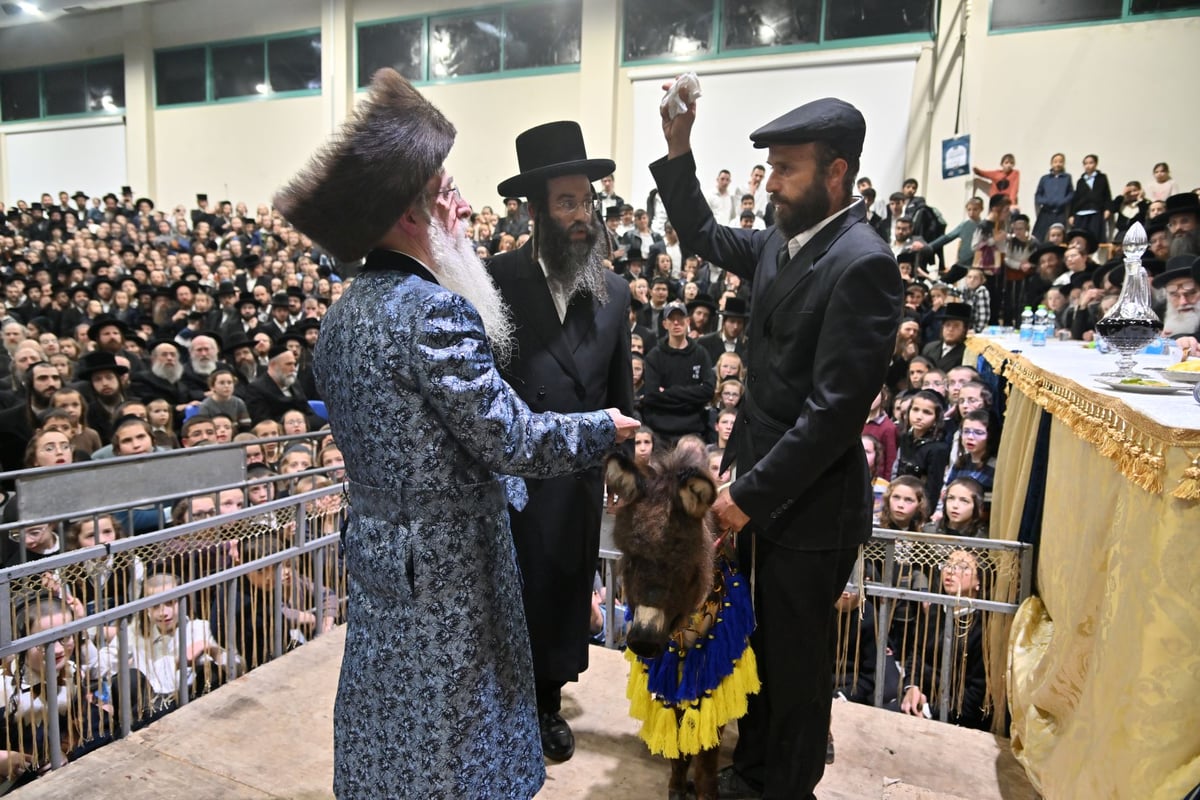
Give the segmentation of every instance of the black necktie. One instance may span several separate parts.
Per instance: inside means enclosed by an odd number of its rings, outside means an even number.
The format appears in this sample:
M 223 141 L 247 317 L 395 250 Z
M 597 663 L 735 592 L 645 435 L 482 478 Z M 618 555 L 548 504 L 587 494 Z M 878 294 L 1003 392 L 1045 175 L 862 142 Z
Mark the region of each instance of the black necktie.
M 790 249 L 786 241 L 777 254 L 777 271 L 781 271 L 791 259 Z

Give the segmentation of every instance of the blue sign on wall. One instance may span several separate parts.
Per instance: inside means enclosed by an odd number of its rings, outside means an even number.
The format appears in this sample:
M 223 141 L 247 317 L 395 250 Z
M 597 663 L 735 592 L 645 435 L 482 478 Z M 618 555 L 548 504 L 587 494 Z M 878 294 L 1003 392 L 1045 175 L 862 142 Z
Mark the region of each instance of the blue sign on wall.
M 970 151 L 970 134 L 943 140 L 942 145 L 942 174 L 945 179 L 966 175 L 971 172 Z

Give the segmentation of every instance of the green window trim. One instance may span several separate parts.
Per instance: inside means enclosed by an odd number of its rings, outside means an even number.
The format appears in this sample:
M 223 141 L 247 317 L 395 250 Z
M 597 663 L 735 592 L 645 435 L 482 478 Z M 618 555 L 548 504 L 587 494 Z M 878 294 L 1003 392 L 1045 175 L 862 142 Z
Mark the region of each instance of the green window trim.
M 376 19 L 356 22 L 354 26 L 353 57 L 356 92 L 365 92 L 368 87 L 366 82 L 369 76 L 362 76 L 359 48 L 359 33 L 361 29 L 401 23 L 408 23 L 419 20 L 422 24 L 422 38 L 421 77 L 411 82 L 416 86 L 444 85 L 448 84 L 580 72 L 580 61 L 549 66 L 507 69 L 508 25 L 508 10 L 532 5 L 547 4 L 550 0 L 520 0 L 504 4 L 453 9 L 445 12 Z M 500 41 L 499 70 L 457 76 L 435 77 L 431 76 L 431 52 L 430 41 L 432 22 L 497 13 L 500 15 Z M 582 44 L 582 0 L 573 0 L 580 8 L 580 35 Z
M 249 102 L 260 102 L 298 97 L 318 96 L 323 92 L 323 88 L 276 91 L 270 88 L 271 61 L 269 43 L 273 41 L 315 36 L 321 40 L 321 28 L 307 28 L 259 36 L 190 44 L 157 49 L 152 52 L 155 62 L 151 89 L 154 100 L 155 109 L 170 109 Z M 260 44 L 262 49 L 263 73 L 261 84 L 267 86 L 269 91 L 218 98 L 216 94 L 213 61 L 213 49 L 249 44 Z M 188 51 L 203 49 L 204 61 L 204 99 L 194 101 L 160 102 L 158 96 L 158 85 L 159 79 L 157 61 L 159 54 Z M 318 70 L 318 80 L 323 83 L 323 72 Z
M 50 120 L 66 120 L 86 118 L 102 118 L 122 115 L 125 110 L 125 104 L 115 105 L 110 109 L 86 110 L 82 112 L 72 112 L 57 114 L 48 114 L 45 90 L 44 71 L 81 67 L 84 71 L 84 83 L 80 90 L 86 92 L 88 84 L 88 68 L 100 65 L 120 64 L 122 73 L 124 69 L 124 54 L 112 55 L 85 60 L 9 69 L 0 72 L 0 77 L 27 72 L 35 72 L 37 77 L 38 111 L 37 116 L 8 120 L 0 119 L 0 125 L 18 125 Z M 3 109 L 3 96 L 0 94 L 0 109 Z
M 1165 11 L 1135 12 L 1132 9 L 1133 0 L 1123 0 L 1120 15 L 1109 19 L 1087 20 L 1075 22 L 1045 23 L 1033 23 L 1029 25 L 997 28 L 993 27 L 993 15 L 995 0 L 989 8 L 988 35 L 1002 36 L 1042 31 L 1047 31 L 1146 22 L 1160 21 L 1200 16 L 1200 4 L 1196 8 Z
M 618 19 L 620 56 L 619 66 L 625 68 L 713 61 L 734 58 L 744 58 L 768 55 L 778 55 L 836 49 L 935 41 L 937 36 L 937 26 L 940 3 L 932 0 L 931 17 L 932 29 L 928 31 L 912 32 L 847 38 L 826 38 L 827 6 L 840 0 L 823 0 L 820 4 L 820 14 L 817 41 L 774 46 L 722 48 L 723 32 L 724 4 L 737 0 L 713 0 L 713 21 L 708 52 L 675 56 L 655 56 L 637 59 L 626 59 L 625 25 L 626 19 L 623 12 Z

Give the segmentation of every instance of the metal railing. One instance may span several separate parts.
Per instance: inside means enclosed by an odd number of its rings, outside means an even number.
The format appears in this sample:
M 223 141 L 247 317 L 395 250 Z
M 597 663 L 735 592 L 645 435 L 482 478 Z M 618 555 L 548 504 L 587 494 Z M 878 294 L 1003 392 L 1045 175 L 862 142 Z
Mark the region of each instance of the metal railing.
M 0 571 L 0 690 L 5 707 L 6 749 L 19 754 L 37 770 L 58 768 L 72 755 L 122 735 L 191 700 L 194 696 L 280 655 L 344 618 L 345 572 L 338 553 L 340 521 L 344 511 L 342 485 L 336 484 L 225 514 L 36 560 Z M 142 583 L 162 574 L 172 575 L 157 592 L 144 594 L 120 583 Z M 173 673 L 147 671 L 154 651 L 173 659 Z M 165 607 L 173 623 L 165 633 L 154 626 L 153 612 L 162 620 Z M 151 678 L 175 685 L 169 693 L 158 691 Z M 199 643 L 192 639 L 195 630 L 205 639 Z M 193 625 L 207 615 L 204 626 Z
M 861 626 L 848 624 L 848 614 L 873 614 L 875 659 L 868 665 L 853 663 L 853 675 L 857 678 L 859 666 L 869 670 L 875 686 L 869 702 L 883 708 L 888 669 L 904 668 L 903 681 L 915 679 L 914 672 L 932 660 L 935 670 L 928 696 L 936 701 L 937 717 L 947 722 L 955 706 L 957 685 L 953 656 L 965 657 L 950 621 L 965 615 L 979 615 L 972 623 L 984 628 L 983 636 L 992 636 L 994 615 L 1012 616 L 1031 590 L 1033 552 L 1029 544 L 1014 541 L 968 538 L 950 535 L 903 532 L 877 528 L 863 550 L 863 578 L 853 579 L 846 591 L 879 601 L 877 607 L 866 612 L 864 603 L 839 614 L 837 654 L 863 650 L 845 639 L 861 632 Z M 622 647 L 618 632 L 616 605 L 620 594 L 616 563 L 621 554 L 612 542 L 610 518 L 602 525 L 601 548 L 605 586 L 605 647 Z M 964 553 L 976 563 L 979 587 L 968 594 L 949 594 L 934 589 L 951 554 Z M 988 697 L 995 697 L 994 683 L 1005 679 L 986 663 Z M 911 651 L 894 652 L 897 641 L 913 646 Z M 840 662 L 839 668 L 847 669 L 851 665 Z M 931 611 L 945 615 L 940 621 Z M 899 608 L 910 614 L 897 614 Z

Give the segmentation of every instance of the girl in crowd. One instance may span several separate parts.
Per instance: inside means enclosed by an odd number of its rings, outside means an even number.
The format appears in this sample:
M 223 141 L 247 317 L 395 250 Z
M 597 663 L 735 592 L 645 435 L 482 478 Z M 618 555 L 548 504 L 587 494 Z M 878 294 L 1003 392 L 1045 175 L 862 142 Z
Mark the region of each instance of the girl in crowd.
M 12 786 L 24 783 L 50 767 L 52 748 L 72 760 L 110 741 L 115 728 L 114 699 L 93 692 L 84 666 L 95 661 L 93 647 L 77 634 L 71 634 L 43 647 L 35 647 L 18 655 L 11 670 L 0 676 L 0 702 L 4 710 L 7 750 L 0 750 L 0 760 L 7 769 L 0 771 L 0 778 L 8 776 Z M 22 638 L 69 624 L 77 618 L 71 603 L 51 592 L 40 592 L 17 601 L 14 608 L 14 638 Z M 49 740 L 50 691 L 48 686 L 51 673 L 55 679 L 59 736 L 58 742 Z
M 890 478 L 893 470 L 898 448 L 898 435 L 896 425 L 889 416 L 892 406 L 892 393 L 885 384 L 876 395 L 863 428 L 863 433 L 872 436 L 879 443 L 878 454 L 882 460 L 882 470 L 877 473 L 873 471 L 872 477 Z M 868 457 L 868 466 L 873 462 Z
M 174 430 L 173 410 L 169 401 L 159 398 L 150 401 L 147 405 L 147 415 L 152 431 L 152 436 L 155 446 L 167 449 L 175 449 L 179 448 L 179 442 Z
M 244 400 L 234 394 L 236 378 L 232 370 L 219 367 L 208 376 L 207 383 L 211 393 L 200 403 L 200 413 L 210 415 L 223 414 L 233 419 L 240 428 L 249 428 L 252 423 L 249 412 Z
M 861 440 L 871 477 L 874 498 L 873 519 L 877 525 L 880 519 L 880 513 L 883 506 L 883 496 L 887 489 L 889 482 L 885 476 L 891 473 L 885 465 L 883 444 L 872 434 L 862 433 Z
M 898 443 L 899 435 L 906 431 L 908 426 L 907 422 L 908 414 L 911 404 L 912 397 L 914 393 L 906 390 L 897 394 L 892 402 L 891 408 L 892 420 L 897 432 L 897 449 Z
M 729 439 L 736 421 L 738 413 L 735 409 L 726 409 L 719 412 L 714 428 L 716 435 L 714 445 L 723 451 L 728 445 Z
M 928 518 L 928 505 L 923 482 L 911 476 L 900 476 L 890 482 L 883 496 L 879 527 L 892 530 L 916 532 L 921 530 Z
M 636 432 L 634 439 L 634 462 L 640 467 L 647 467 L 653 457 L 656 446 L 656 437 L 652 429 L 642 424 Z
M 208 620 L 199 617 L 194 607 L 188 617 L 186 631 L 186 648 L 181 657 L 179 629 L 180 609 L 179 600 L 172 600 L 150 608 L 137 617 L 129 631 L 131 638 L 127 644 L 128 666 L 136 670 L 146 680 L 150 690 L 147 695 L 148 708 L 138 710 L 155 717 L 176 707 L 182 665 L 185 669 L 186 679 L 190 697 L 196 697 L 223 683 L 227 653 L 212 636 Z M 144 594 L 148 597 L 178 588 L 179 582 L 175 575 L 165 572 L 152 575 L 145 579 Z M 119 640 L 115 638 L 100 651 L 99 659 L 102 675 L 113 676 L 120 669 Z
M 326 476 L 331 482 L 341 482 L 345 480 L 344 459 L 341 451 L 336 445 L 332 444 L 321 448 L 317 457 L 318 466 L 329 471 Z
M 292 409 L 285 412 L 281 418 L 284 435 L 291 435 L 307 433 L 309 429 L 308 422 L 303 412 Z
M 642 354 L 635 352 L 631 354 L 631 364 L 633 384 L 634 409 L 640 413 L 645 390 L 644 374 L 645 362 Z
M 745 368 L 742 358 L 735 352 L 725 352 L 718 356 L 714 369 L 718 384 L 731 379 L 739 381 L 744 381 Z
M 79 344 L 75 339 L 68 337 L 59 337 L 58 343 L 60 352 L 64 354 L 73 362 L 77 362 L 82 355 L 82 351 Z
M 969 478 L 958 478 L 949 483 L 945 492 L 943 508 L 937 522 L 926 526 L 927 532 L 978 538 L 986 538 L 988 533 L 983 491 L 977 482 Z
M 30 441 L 26 449 L 24 464 L 26 468 L 32 468 L 58 466 L 74 463 L 74 449 L 70 439 L 67 434 L 58 430 L 44 429 L 38 431 Z
M 941 395 L 931 390 L 921 390 L 914 395 L 908 414 L 908 428 L 899 438 L 899 450 L 895 474 L 913 476 L 924 481 L 926 498 L 936 498 L 940 496 L 949 456 L 950 446 L 940 438 L 944 411 L 944 402 Z
M 933 368 L 928 371 L 922 378 L 920 388 L 934 391 L 941 395 L 944 399 L 947 394 L 947 378 L 946 373 L 939 369 Z
M 89 614 L 137 599 L 141 596 L 141 586 L 145 571 L 141 560 L 127 552 L 117 557 L 110 555 L 93 560 L 86 565 L 86 574 L 71 586 L 72 593 L 85 604 Z M 65 538 L 67 549 L 74 550 L 111 543 L 124 537 L 124 529 L 112 514 L 104 514 L 72 522 L 66 529 Z M 116 628 L 106 629 L 107 639 L 115 634 Z
M 947 711 L 948 721 L 956 725 L 988 731 L 991 723 L 991 710 L 987 707 L 986 676 L 983 647 L 983 615 L 972 608 L 969 601 L 983 597 L 983 575 L 977 555 L 964 549 L 950 552 L 941 570 L 942 593 L 965 600 L 958 606 L 932 606 L 928 612 L 934 619 L 929 632 L 910 658 L 902 659 L 906 666 L 905 687 L 900 706 L 902 712 L 915 716 L 939 717 L 938 698 L 938 678 L 943 660 L 943 632 L 947 625 L 952 626 L 949 682 L 950 707 Z
M 984 493 L 990 492 L 994 485 L 997 443 L 994 441 L 992 416 L 985 410 L 977 410 L 966 413 L 959 432 L 959 454 L 946 479 L 952 481 L 958 478 L 971 478 L 981 486 Z
M 52 408 L 62 409 L 69 415 L 72 425 L 71 442 L 75 450 L 83 451 L 90 456 L 103 445 L 97 432 L 83 423 L 87 418 L 87 405 L 79 391 L 69 388 L 64 388 L 55 391 L 51 398 L 50 404 Z
M 908 390 L 917 390 L 921 389 L 925 375 L 932 370 L 935 366 L 931 360 L 921 355 L 916 355 L 908 363 Z
M 282 429 L 279 423 L 271 419 L 265 419 L 256 424 L 252 429 L 255 436 L 261 439 L 273 438 L 282 435 Z M 280 442 L 262 442 L 263 453 L 266 463 L 270 465 L 276 464 L 280 455 Z
M 50 408 L 37 415 L 40 423 L 40 430 L 48 432 L 52 431 L 61 433 L 69 438 L 73 436 L 76 426 L 71 416 L 66 410 L 59 408 Z M 85 451 L 75 448 L 73 443 L 72 463 L 90 461 L 90 454 Z

